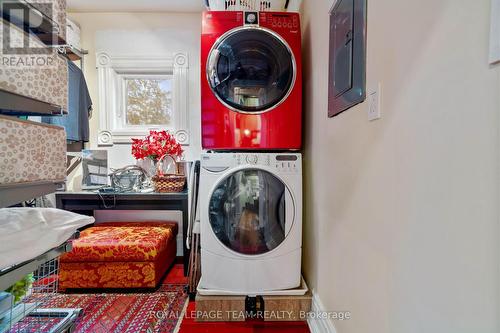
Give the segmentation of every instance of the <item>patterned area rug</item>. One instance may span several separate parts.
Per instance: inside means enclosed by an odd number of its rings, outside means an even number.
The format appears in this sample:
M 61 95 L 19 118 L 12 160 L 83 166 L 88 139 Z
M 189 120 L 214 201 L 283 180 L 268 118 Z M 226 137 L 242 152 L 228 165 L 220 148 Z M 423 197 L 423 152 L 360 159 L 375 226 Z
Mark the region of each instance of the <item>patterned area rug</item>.
M 149 293 L 112 293 L 80 294 L 58 294 L 51 297 L 49 301 L 45 303 L 43 307 L 64 308 L 80 308 L 84 310 L 83 316 L 79 319 L 75 333 L 172 333 L 177 331 L 180 324 L 180 320 L 187 304 L 187 297 L 184 291 L 184 285 L 162 285 L 159 290 Z

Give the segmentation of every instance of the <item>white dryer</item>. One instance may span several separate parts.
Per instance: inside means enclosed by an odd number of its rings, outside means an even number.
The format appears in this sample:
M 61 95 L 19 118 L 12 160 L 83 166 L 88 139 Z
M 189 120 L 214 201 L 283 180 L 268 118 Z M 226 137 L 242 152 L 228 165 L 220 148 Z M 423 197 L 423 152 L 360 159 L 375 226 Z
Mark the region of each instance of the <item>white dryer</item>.
M 200 190 L 201 249 L 202 276 L 198 289 L 208 291 L 212 294 L 217 291 L 246 295 L 257 294 L 267 291 L 290 289 L 298 287 L 301 281 L 302 206 L 302 163 L 301 154 L 293 153 L 206 153 L 201 156 Z

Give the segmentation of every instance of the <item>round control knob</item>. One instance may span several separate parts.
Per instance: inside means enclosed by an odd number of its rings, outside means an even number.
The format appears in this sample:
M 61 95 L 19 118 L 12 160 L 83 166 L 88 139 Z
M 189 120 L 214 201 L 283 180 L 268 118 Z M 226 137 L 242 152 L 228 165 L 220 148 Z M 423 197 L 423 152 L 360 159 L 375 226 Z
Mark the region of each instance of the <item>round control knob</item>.
M 255 14 L 253 13 L 251 13 L 247 15 L 247 22 L 250 23 L 255 23 L 257 18 Z
M 256 155 L 248 155 L 246 158 L 247 162 L 250 164 L 256 164 L 258 161 L 258 156 Z

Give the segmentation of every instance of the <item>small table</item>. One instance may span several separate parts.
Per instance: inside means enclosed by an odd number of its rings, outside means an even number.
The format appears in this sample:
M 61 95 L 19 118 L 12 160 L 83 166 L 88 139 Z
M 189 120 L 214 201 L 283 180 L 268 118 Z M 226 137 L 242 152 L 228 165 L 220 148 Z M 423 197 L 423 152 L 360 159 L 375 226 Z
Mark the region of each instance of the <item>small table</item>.
M 71 211 L 88 215 L 93 215 L 93 210 L 173 210 L 182 212 L 183 254 L 184 274 L 186 277 L 188 273 L 189 257 L 189 251 L 186 246 L 186 241 L 188 229 L 188 193 L 187 190 L 177 193 L 146 193 L 124 192 L 99 193 L 91 191 L 73 192 L 56 192 L 56 207 L 64 210 Z

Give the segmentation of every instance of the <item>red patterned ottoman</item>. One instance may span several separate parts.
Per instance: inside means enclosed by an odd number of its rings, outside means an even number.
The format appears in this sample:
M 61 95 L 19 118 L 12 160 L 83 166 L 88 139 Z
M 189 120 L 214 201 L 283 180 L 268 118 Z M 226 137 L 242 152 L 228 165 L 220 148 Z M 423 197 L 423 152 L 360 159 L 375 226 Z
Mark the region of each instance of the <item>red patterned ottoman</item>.
M 72 251 L 61 256 L 60 263 L 59 288 L 63 290 L 70 288 L 152 288 L 156 287 L 167 270 L 176 259 L 176 246 L 177 224 L 173 222 L 114 222 L 95 225 L 81 232 L 80 238 L 74 241 Z

